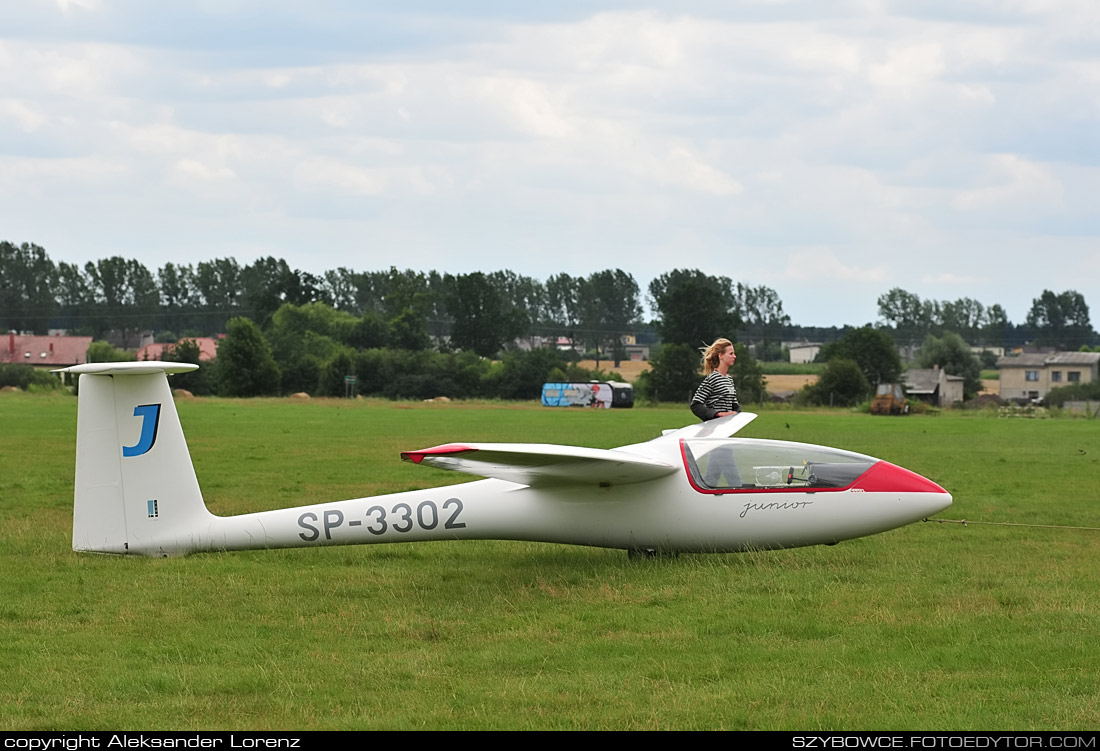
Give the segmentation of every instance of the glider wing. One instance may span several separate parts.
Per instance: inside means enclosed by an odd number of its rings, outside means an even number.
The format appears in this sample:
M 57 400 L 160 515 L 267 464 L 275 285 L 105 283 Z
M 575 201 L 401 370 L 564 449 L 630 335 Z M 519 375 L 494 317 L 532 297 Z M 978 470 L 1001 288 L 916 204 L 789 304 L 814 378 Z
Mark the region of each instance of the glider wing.
M 438 468 L 505 480 L 531 486 L 564 485 L 616 485 L 637 483 L 676 472 L 679 466 L 622 451 L 544 444 L 510 443 L 469 443 L 443 445 L 416 451 L 402 452 L 401 459 Z
M 728 438 L 735 434 L 756 418 L 758 414 L 746 412 L 739 412 L 734 415 L 697 423 L 679 429 L 664 432 L 663 437 L 671 437 L 675 440 L 701 438 Z

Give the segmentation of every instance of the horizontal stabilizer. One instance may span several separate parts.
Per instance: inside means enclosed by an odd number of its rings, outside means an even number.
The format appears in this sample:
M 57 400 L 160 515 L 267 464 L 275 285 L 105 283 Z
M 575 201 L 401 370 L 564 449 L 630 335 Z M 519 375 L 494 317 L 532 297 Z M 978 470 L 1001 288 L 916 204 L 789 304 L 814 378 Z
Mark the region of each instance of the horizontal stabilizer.
M 86 375 L 146 375 L 162 373 L 167 374 L 173 374 L 193 371 L 198 369 L 198 365 L 187 363 L 155 361 L 126 361 L 118 362 L 86 363 L 52 371 Z
M 677 466 L 621 451 L 545 444 L 509 443 L 469 443 L 465 444 L 448 444 L 400 454 L 403 460 L 438 468 L 505 480 L 531 486 L 562 485 L 617 485 L 641 482 L 676 472 Z

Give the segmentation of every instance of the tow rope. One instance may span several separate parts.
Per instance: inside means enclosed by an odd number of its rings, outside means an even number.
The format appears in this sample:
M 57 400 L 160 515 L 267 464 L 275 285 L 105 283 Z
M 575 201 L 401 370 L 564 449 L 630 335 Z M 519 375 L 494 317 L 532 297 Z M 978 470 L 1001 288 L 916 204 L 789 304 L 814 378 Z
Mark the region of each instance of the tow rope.
M 1017 523 L 976 521 L 963 519 L 959 520 L 949 519 L 926 518 L 921 521 L 928 522 L 961 524 L 965 526 L 973 524 L 982 525 L 1024 527 L 1031 527 L 1053 529 L 1066 529 L 1083 530 L 1100 531 L 1100 527 L 1093 527 L 1062 525 L 1049 525 Z

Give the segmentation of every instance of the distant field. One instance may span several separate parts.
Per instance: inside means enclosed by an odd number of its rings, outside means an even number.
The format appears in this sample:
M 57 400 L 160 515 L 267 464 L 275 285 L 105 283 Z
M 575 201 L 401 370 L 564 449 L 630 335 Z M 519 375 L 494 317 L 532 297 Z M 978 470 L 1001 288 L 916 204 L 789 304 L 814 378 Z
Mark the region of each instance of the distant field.
M 1100 713 L 1100 531 L 1100 505 L 1095 487 L 1100 468 L 1096 421 L 1004 419 L 969 412 L 887 419 L 845 411 L 766 411 L 743 432 L 748 436 L 822 443 L 880 456 L 932 478 L 954 493 L 955 505 L 940 516 L 971 524 L 920 524 L 831 547 L 630 562 L 622 551 L 519 542 L 426 543 L 198 555 L 180 559 L 136 559 L 74 554 L 70 548 L 76 399 L 61 395 L 2 394 L 0 400 L 0 730 L 161 729 L 880 729 L 951 730 L 1094 729 Z M 397 452 L 455 440 L 543 441 L 609 447 L 639 441 L 694 420 L 684 407 L 617 410 L 547 409 L 534 404 L 194 399 L 178 403 L 201 486 L 213 511 L 228 514 L 452 483 L 456 475 L 398 461 Z M 974 521 L 1048 526 L 983 526 Z
M 765 386 L 768 392 L 773 393 L 784 391 L 797 391 L 810 384 L 816 383 L 818 376 L 813 374 L 769 374 L 765 376 Z
M 578 362 L 579 366 L 590 370 L 598 368 L 607 372 L 618 372 L 628 382 L 633 382 L 643 372 L 647 371 L 650 367 L 649 361 L 631 361 L 625 360 L 620 362 L 620 366 L 616 367 L 613 360 L 600 360 L 598 366 L 596 360 L 583 360 Z
M 766 379 L 766 387 L 769 392 L 773 392 L 788 390 L 797 390 L 808 384 L 816 382 L 818 375 L 810 372 L 783 374 L 767 374 Z M 623 361 L 617 369 L 612 361 L 600 361 L 600 368 L 609 371 L 619 372 L 627 382 L 634 382 L 641 373 L 649 369 L 649 362 L 639 361 Z M 596 362 L 592 360 L 578 362 L 581 367 L 592 369 L 596 367 Z M 794 369 L 806 369 L 806 366 L 790 366 Z

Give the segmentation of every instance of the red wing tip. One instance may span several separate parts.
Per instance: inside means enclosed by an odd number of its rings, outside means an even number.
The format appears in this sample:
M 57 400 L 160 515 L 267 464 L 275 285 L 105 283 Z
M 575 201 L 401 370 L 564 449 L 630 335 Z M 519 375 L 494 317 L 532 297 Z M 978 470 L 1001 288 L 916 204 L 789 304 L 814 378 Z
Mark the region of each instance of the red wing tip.
M 421 463 L 426 456 L 434 456 L 456 454 L 475 451 L 478 449 L 472 447 L 460 444 L 446 444 L 415 451 L 403 452 L 400 455 L 403 460 L 410 461 L 417 464 Z

